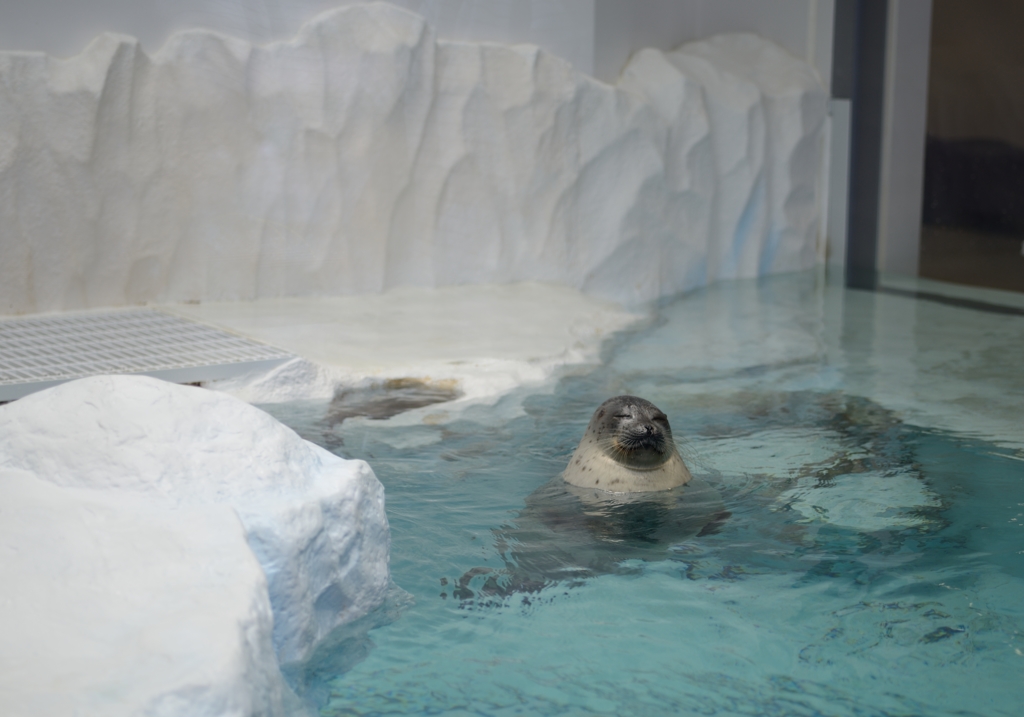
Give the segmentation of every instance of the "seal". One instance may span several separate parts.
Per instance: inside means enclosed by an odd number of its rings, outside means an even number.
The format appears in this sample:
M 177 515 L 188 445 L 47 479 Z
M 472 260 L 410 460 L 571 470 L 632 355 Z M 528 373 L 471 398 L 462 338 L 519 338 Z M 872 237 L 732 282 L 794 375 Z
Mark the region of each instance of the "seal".
M 527 496 L 524 507 L 510 523 L 493 530 L 496 545 L 505 568 L 475 567 L 457 580 L 452 594 L 465 605 L 503 600 L 517 593 L 535 593 L 559 582 L 571 586 L 598 575 L 634 570 L 629 562 L 673 559 L 673 545 L 717 532 L 730 514 L 717 490 L 700 478 L 693 478 L 680 457 L 666 415 L 653 404 L 638 397 L 625 395 L 606 400 L 595 412 L 567 468 Z
M 562 475 L 564 482 L 570 485 L 616 493 L 648 492 L 669 490 L 683 485 L 691 481 L 691 475 L 678 453 L 666 415 L 648 400 L 623 394 L 607 400 L 597 408 L 581 441 Z

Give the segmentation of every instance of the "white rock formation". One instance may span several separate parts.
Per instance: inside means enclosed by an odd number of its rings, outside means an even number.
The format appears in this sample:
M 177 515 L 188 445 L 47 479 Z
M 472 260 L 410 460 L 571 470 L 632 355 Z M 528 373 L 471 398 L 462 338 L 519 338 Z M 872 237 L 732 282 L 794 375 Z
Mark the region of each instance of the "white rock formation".
M 242 527 L 233 511 L 224 505 L 182 506 L 174 510 L 147 497 L 121 492 L 61 488 L 23 471 L 0 468 L 0 714 L 10 717 L 169 715 L 199 717 L 282 714 L 289 695 L 271 645 L 272 618 L 263 571 L 248 548 Z
M 805 268 L 815 261 L 820 148 L 826 104 L 810 68 L 754 35 L 723 36 L 667 54 L 649 50 L 635 56 L 618 87 L 596 81 L 536 47 L 438 41 L 421 18 L 384 3 L 343 7 L 311 20 L 292 41 L 258 46 L 203 30 L 178 34 L 151 57 L 130 37 L 104 35 L 66 61 L 34 53 L 0 52 L 0 312 L 15 313 L 141 303 L 369 293 L 400 285 L 432 286 L 535 280 L 558 282 L 618 301 L 643 301 L 726 277 Z
M 807 267 L 814 263 L 819 219 L 814 179 L 820 163 L 820 137 L 817 132 L 824 118 L 823 94 L 812 68 L 777 46 L 750 34 L 724 35 L 686 45 L 665 57 L 685 76 L 693 78 L 704 88 L 715 166 L 715 188 L 709 245 L 709 276 L 714 277 L 750 277 L 778 271 L 782 267 Z
M 101 376 L 63 384 L 0 408 L 0 469 L 29 471 L 43 481 L 70 489 L 94 489 L 98 495 L 139 494 L 164 505 L 163 522 L 174 525 L 179 516 L 200 506 L 230 505 L 241 520 L 249 546 L 265 572 L 273 615 L 273 645 L 281 663 L 305 658 L 317 641 L 333 628 L 367 614 L 383 600 L 388 584 L 389 533 L 384 508 L 383 489 L 366 462 L 345 460 L 307 442 L 263 412 L 226 394 L 139 377 Z M 195 570 L 201 570 L 220 545 L 213 544 L 190 555 Z

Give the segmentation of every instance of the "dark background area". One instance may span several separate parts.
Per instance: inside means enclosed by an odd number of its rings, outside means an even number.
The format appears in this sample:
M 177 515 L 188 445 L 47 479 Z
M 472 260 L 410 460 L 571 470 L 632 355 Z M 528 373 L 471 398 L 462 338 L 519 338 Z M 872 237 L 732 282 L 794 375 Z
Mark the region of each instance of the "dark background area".
M 1024 3 L 1019 0 L 934 0 L 933 7 L 920 272 L 921 277 L 1024 292 L 1024 40 Z

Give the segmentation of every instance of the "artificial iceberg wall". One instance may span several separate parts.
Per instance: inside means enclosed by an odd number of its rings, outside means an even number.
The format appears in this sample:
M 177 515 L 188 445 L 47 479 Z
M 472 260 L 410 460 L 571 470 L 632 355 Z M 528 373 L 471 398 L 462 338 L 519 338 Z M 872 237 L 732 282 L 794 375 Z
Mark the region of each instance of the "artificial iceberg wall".
M 388 585 L 389 533 L 384 508 L 384 490 L 367 464 L 359 460 L 346 460 L 308 442 L 259 409 L 220 392 L 181 386 L 142 376 L 97 376 L 66 383 L 19 400 L 0 409 L 0 469 L 25 471 L 59 487 L 92 489 L 110 495 L 136 494 L 162 500 L 170 522 L 180 506 L 227 504 L 234 509 L 249 545 L 265 574 L 273 614 L 273 646 L 282 663 L 301 660 L 334 628 L 364 616 L 383 601 Z
M 259 409 L 219 392 L 137 376 L 98 376 L 65 383 L 0 407 L 0 617 L 0 715 L 288 715 L 291 696 L 278 664 L 305 660 L 332 630 L 367 615 L 384 602 L 390 581 L 388 565 L 390 540 L 382 486 L 364 461 L 343 459 L 306 441 Z
M 754 35 L 724 35 L 667 53 L 647 49 L 633 57 L 616 87 L 598 82 L 537 47 L 438 41 L 421 17 L 380 2 L 331 10 L 308 23 L 293 40 L 260 46 L 207 31 L 181 32 L 150 57 L 133 38 L 103 34 L 77 56 L 62 61 L 39 53 L 0 53 L 0 314 L 147 303 L 369 293 L 400 285 L 432 286 L 531 280 L 554 281 L 622 302 L 644 301 L 723 278 L 807 268 L 816 258 L 825 95 L 809 66 Z

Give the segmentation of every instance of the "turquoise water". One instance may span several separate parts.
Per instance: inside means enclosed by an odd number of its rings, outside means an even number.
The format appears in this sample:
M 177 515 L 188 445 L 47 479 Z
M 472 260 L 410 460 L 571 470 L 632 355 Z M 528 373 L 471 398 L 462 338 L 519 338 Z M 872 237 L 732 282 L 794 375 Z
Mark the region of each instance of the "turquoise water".
M 376 714 L 1018 715 L 1024 695 L 1024 452 L 1011 440 L 1016 426 L 995 409 L 959 430 L 929 425 L 922 416 L 959 420 L 947 393 L 971 350 L 977 352 L 978 394 L 997 391 L 1011 406 L 1024 387 L 1011 371 L 1000 373 L 983 361 L 1024 345 L 1024 319 L 826 287 L 807 275 L 716 287 L 667 304 L 649 327 L 609 340 L 602 365 L 563 376 L 550 385 L 508 395 L 492 406 L 473 406 L 451 423 L 402 426 L 355 417 L 331 426 L 325 401 L 265 406 L 305 437 L 343 456 L 367 459 L 385 486 L 392 541 L 393 598 L 381 613 L 345 632 L 291 679 L 302 696 L 323 715 Z M 713 530 L 659 543 L 619 542 L 609 559 L 580 572 L 557 535 L 530 547 L 533 556 L 565 562 L 564 579 L 551 570 L 538 581 L 515 581 L 522 554 L 510 549 L 535 516 L 525 509 L 528 498 L 562 470 L 597 404 L 621 392 L 643 395 L 666 412 L 692 472 L 713 489 L 731 515 Z M 933 329 L 944 333 L 935 350 L 949 350 L 950 320 L 972 328 L 995 320 L 989 347 L 974 342 L 946 361 L 937 360 L 926 338 Z M 896 325 L 914 345 L 880 355 Z M 1002 427 L 1002 440 L 976 436 L 976 425 Z M 487 578 L 496 576 L 503 590 L 488 589 Z M 917 383 L 908 394 L 907 370 Z

